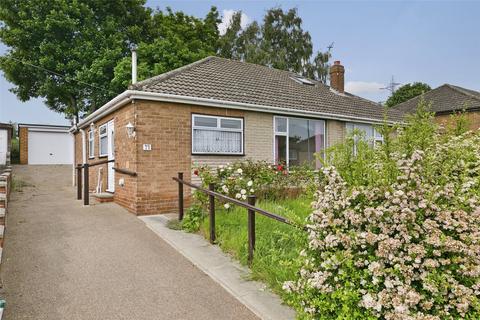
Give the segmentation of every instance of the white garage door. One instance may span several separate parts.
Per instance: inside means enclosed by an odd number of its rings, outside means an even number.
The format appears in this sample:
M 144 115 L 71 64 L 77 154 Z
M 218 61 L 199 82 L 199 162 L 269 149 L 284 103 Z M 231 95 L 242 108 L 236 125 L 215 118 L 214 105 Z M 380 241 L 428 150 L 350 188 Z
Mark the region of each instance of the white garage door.
M 70 134 L 63 132 L 29 131 L 28 134 L 28 164 L 73 164 L 73 139 Z
M 5 165 L 6 163 L 6 159 L 8 143 L 8 132 L 9 131 L 0 129 L 0 165 Z

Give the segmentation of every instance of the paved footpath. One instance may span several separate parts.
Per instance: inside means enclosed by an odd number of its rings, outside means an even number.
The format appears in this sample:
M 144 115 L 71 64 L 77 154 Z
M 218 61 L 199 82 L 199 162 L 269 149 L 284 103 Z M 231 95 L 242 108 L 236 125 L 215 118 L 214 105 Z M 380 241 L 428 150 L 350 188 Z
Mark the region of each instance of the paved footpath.
M 70 320 L 111 319 L 147 320 L 164 319 L 257 319 L 253 314 L 222 288 L 158 237 L 140 220 L 115 204 L 101 204 L 83 207 L 80 201 L 74 200 L 75 192 L 71 184 L 71 166 L 16 166 L 13 170 L 15 180 L 28 184 L 12 194 L 9 209 L 1 274 L 3 285 L 0 294 L 7 302 L 3 320 L 24 319 L 66 319 Z

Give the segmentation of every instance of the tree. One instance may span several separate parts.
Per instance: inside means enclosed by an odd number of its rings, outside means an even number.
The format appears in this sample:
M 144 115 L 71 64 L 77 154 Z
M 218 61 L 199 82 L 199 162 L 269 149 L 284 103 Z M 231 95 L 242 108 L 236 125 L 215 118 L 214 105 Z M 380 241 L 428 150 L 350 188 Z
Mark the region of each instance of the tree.
M 392 107 L 422 94 L 431 90 L 431 87 L 427 84 L 419 82 L 415 82 L 412 84 L 406 84 L 402 86 L 391 95 L 388 99 L 385 104 L 388 107 Z
M 249 62 L 298 73 L 309 78 L 313 78 L 325 83 L 328 76 L 329 60 L 331 56 L 330 51 L 314 53 L 310 34 L 302 29 L 302 20 L 298 15 L 297 10 L 293 8 L 285 12 L 280 8 L 272 8 L 265 14 L 262 25 L 255 21 L 248 25 L 244 30 L 241 26 L 241 12 L 237 11 L 232 17 L 229 25 L 224 35 L 219 38 L 219 44 L 218 55 L 227 58 Z
M 3 71 L 7 80 L 14 84 L 13 91 L 22 102 L 35 97 L 43 97 L 48 107 L 69 117 L 80 117 L 95 110 L 128 87 L 130 76 L 130 47 L 135 44 L 139 46 L 139 78 L 147 77 L 171 70 L 215 52 L 218 38 L 218 12 L 214 7 L 203 20 L 188 16 L 180 12 L 174 13 L 168 8 L 166 13 L 159 11 L 153 11 L 145 6 L 145 0 L 121 0 L 117 1 L 89 0 L 80 1 L 46 0 L 21 1 L 17 0 L 1 0 L 0 5 L 0 38 L 9 48 L 7 54 L 0 58 L 0 67 Z
M 173 12 L 169 7 L 165 12 L 159 11 L 152 17 L 151 26 L 151 37 L 143 40 L 139 42 L 137 50 L 139 59 L 138 64 L 138 78 L 141 80 L 167 72 L 198 60 L 210 55 L 214 55 L 217 48 L 218 32 L 217 25 L 220 21 L 218 17 L 218 10 L 213 6 L 210 11 L 203 20 L 185 14 L 181 12 Z M 129 56 L 122 59 L 115 68 L 112 83 L 113 88 L 118 91 L 124 89 L 130 84 L 131 74 L 131 57 Z
M 8 54 L 0 58 L 0 67 L 3 71 L 7 80 L 16 85 L 12 90 L 20 100 L 25 101 L 34 97 L 43 97 L 47 106 L 55 111 L 63 113 L 69 117 L 78 117 L 83 113 L 92 111 L 117 94 L 109 88 L 109 83 L 117 60 L 129 53 L 128 43 L 135 42 L 145 33 L 151 10 L 144 7 L 144 0 L 103 1 L 95 0 L 66 2 L 61 0 L 38 0 L 28 1 L 4 0 L 0 3 L 0 38 L 9 48 Z

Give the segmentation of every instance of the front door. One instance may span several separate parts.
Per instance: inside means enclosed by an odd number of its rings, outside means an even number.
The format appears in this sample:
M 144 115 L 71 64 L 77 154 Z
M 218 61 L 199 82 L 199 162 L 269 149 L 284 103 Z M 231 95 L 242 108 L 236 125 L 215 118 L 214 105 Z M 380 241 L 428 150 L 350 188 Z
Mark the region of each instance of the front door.
M 114 139 L 114 121 L 112 120 L 108 122 L 107 127 L 107 146 L 108 160 L 114 160 L 115 156 Z M 115 190 L 115 178 L 114 163 L 113 161 L 108 163 L 108 177 L 107 190 L 105 191 L 112 192 L 112 194 Z

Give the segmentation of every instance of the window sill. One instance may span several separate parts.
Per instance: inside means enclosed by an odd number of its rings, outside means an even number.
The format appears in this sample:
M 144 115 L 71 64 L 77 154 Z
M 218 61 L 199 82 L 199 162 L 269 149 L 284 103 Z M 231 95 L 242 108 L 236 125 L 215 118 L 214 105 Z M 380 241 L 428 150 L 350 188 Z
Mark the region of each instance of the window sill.
M 97 157 L 101 158 L 105 158 L 109 156 L 106 154 L 104 155 L 100 155 Z
M 191 153 L 192 156 L 233 156 L 231 157 L 235 156 L 240 157 L 245 156 L 245 153 L 236 154 L 228 153 Z

